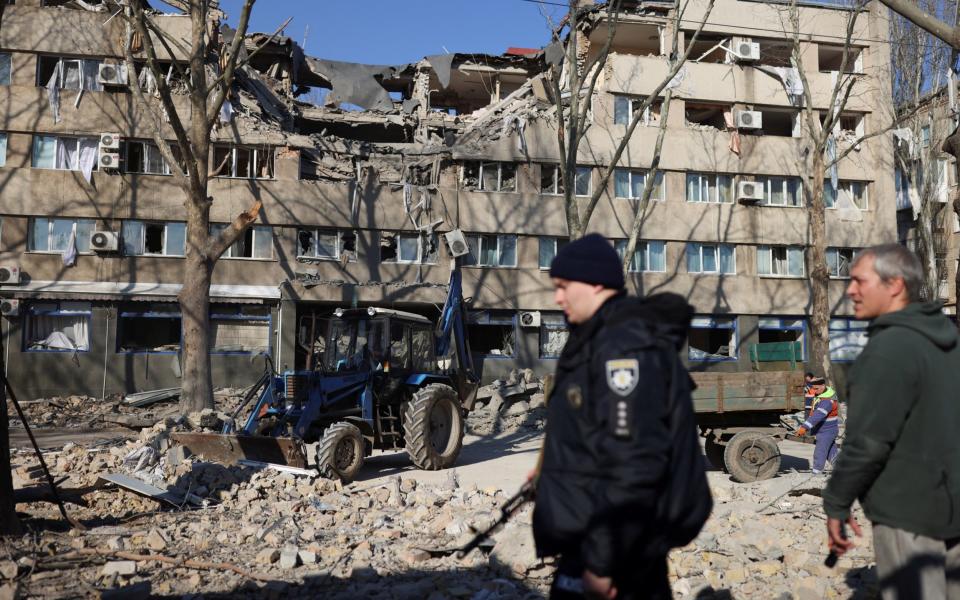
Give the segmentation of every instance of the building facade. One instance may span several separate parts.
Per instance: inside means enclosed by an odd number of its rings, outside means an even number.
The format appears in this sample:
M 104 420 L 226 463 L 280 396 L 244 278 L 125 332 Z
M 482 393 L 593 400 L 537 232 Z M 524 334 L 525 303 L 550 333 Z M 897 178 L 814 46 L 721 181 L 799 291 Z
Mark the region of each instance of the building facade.
M 448 54 L 390 67 L 347 64 L 306 56 L 292 40 L 251 34 L 247 48 L 267 44 L 241 72 L 229 108 L 215 134 L 212 220 L 225 225 L 259 199 L 264 203 L 257 224 L 217 262 L 211 296 L 215 386 L 241 386 L 255 381 L 267 352 L 279 368 L 302 366 L 309 342 L 308 315 L 329 316 L 334 307 L 374 305 L 407 309 L 435 318 L 445 296 L 452 258 L 441 234 L 461 229 L 472 252 L 462 259 L 465 295 L 471 298 L 469 341 L 487 382 L 516 368 L 551 370 L 567 336 L 546 269 L 567 236 L 555 113 L 545 76 L 555 52 L 514 49 L 501 56 Z M 0 34 L 0 100 L 4 107 L 0 250 L 0 298 L 5 299 L 2 332 L 7 375 L 25 398 L 79 393 L 97 396 L 179 386 L 180 321 L 177 301 L 184 255 L 184 198 L 152 141 L 150 119 L 128 88 L 151 83 L 136 67 L 123 84 L 101 66 L 122 64 L 122 25 L 107 13 L 64 2 L 20 0 L 7 8 Z M 792 32 L 784 30 L 786 5 L 739 0 L 717 0 L 672 96 L 657 184 L 628 277 L 630 289 L 643 295 L 667 290 L 685 296 L 698 312 L 684 354 L 692 369 L 747 370 L 777 358 L 757 344 L 787 344 L 802 362 L 810 299 L 807 257 L 810 197 L 802 182 L 807 125 L 795 98 L 797 71 L 791 71 Z M 838 151 L 857 144 L 838 164 L 838 185 L 828 201 L 832 357 L 839 363 L 853 359 L 865 337 L 843 295 L 849 263 L 857 249 L 897 238 L 893 145 L 888 135 L 858 139 L 889 127 L 891 106 L 886 12 L 876 1 L 859 15 L 846 51 L 847 10 L 800 5 L 799 56 L 817 111 L 827 112 L 845 51 L 848 71 L 858 74 L 836 130 Z M 628 3 L 592 98 L 589 128 L 579 148 L 575 195 L 586 198 L 596 189 L 636 104 L 665 78 L 673 25 L 669 6 L 656 2 Z M 664 111 L 656 101 L 629 141 L 587 227 L 624 246 Z M 603 11 L 587 6 L 581 42 L 585 58 L 603 46 L 607 33 Z M 702 21 L 706 2 L 692 2 L 677 31 L 681 50 Z M 191 24 L 184 15 L 157 15 L 158 26 L 186 38 Z M 185 94 L 177 110 L 189 111 Z

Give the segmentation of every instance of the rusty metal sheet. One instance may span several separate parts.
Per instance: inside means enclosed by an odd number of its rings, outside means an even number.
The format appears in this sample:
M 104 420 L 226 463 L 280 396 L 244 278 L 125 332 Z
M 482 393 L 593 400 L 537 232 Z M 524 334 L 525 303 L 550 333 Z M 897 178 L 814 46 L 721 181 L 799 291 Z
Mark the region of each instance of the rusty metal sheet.
M 189 449 L 191 453 L 210 461 L 226 464 L 235 464 L 242 459 L 285 465 L 306 469 L 307 463 L 302 443 L 297 439 L 285 437 L 277 437 L 175 432 L 170 435 L 171 439 Z

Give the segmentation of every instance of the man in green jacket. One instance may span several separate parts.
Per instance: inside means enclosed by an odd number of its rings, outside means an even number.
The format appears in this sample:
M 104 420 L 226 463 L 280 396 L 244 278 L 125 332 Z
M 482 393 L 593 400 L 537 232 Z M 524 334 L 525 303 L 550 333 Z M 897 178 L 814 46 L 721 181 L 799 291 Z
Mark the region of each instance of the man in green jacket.
M 878 575 L 884 600 L 960 598 L 960 444 L 956 443 L 960 426 L 960 339 L 956 326 L 942 313 L 940 302 L 919 302 L 924 276 L 918 257 L 902 246 L 891 244 L 870 248 L 860 253 L 853 265 L 847 295 L 853 301 L 856 318 L 873 320 L 868 327 L 869 341 L 852 368 L 848 378 L 848 412 L 845 444 L 823 495 L 830 549 L 840 556 L 854 544 L 842 530 L 846 522 L 858 536 L 861 530 L 849 511 L 857 498 L 872 523 Z

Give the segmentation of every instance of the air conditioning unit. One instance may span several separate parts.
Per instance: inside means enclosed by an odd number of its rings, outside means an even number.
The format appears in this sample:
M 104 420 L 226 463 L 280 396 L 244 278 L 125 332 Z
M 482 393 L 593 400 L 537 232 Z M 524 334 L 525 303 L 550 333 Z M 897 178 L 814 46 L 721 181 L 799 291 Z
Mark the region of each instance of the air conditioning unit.
M 0 285 L 20 285 L 21 273 L 19 265 L 0 265 Z
M 118 151 L 120 146 L 120 134 L 116 133 L 101 133 L 99 140 L 99 148 L 101 152 L 112 150 Z
M 116 152 L 100 152 L 98 156 L 98 165 L 101 170 L 118 170 L 120 165 L 120 155 Z
M 735 45 L 735 54 L 738 62 L 754 62 L 760 59 L 760 51 L 759 44 L 754 42 L 740 42 Z
M 540 327 L 541 323 L 541 313 L 538 311 L 524 311 L 519 314 L 520 325 L 523 327 Z
M 758 111 L 738 111 L 736 114 L 736 125 L 738 129 L 760 129 L 762 126 L 762 113 Z
M 469 247 L 467 244 L 466 238 L 462 231 L 458 229 L 444 234 L 444 236 L 450 252 L 453 257 L 458 257 L 463 256 L 469 253 Z
M 119 237 L 116 232 L 104 231 L 96 231 L 91 234 L 90 241 L 90 246 L 94 251 L 101 252 L 116 252 L 119 248 Z
M 741 203 L 750 204 L 762 201 L 765 196 L 765 183 L 754 181 L 741 181 L 738 185 L 738 191 L 737 198 Z
M 125 64 L 105 64 L 99 65 L 98 76 L 98 82 L 103 85 L 112 86 L 124 86 L 128 85 L 127 69 Z
M 0 315 L 11 317 L 19 315 L 19 307 L 20 301 L 17 299 L 0 299 Z

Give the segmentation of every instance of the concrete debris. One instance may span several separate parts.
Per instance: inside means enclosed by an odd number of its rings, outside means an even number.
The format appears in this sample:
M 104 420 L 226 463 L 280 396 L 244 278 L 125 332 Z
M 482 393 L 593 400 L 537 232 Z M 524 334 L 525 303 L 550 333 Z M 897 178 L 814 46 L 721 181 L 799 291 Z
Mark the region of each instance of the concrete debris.
M 132 576 L 136 574 L 137 570 L 137 565 L 135 561 L 126 560 L 122 561 L 111 561 L 104 564 L 101 573 L 106 576 L 116 575 L 121 576 Z

